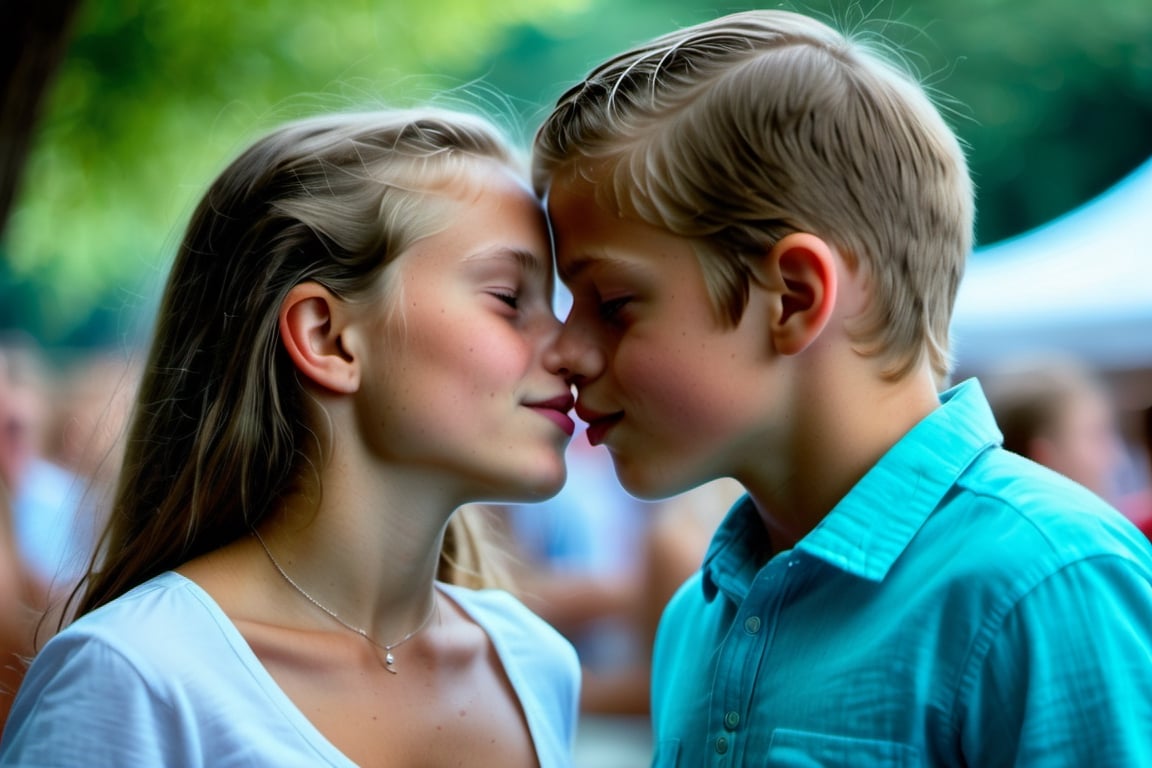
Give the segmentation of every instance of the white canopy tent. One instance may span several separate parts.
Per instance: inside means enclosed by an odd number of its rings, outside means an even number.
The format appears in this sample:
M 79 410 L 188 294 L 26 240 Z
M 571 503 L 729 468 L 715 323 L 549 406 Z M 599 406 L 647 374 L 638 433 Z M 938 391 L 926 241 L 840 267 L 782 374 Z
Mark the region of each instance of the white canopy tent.
M 958 295 L 953 324 L 953 349 L 960 371 L 978 370 L 1021 355 L 1049 352 L 1069 353 L 1103 369 L 1152 368 L 1152 159 L 1119 183 L 1089 203 L 1033 231 L 977 251 L 970 259 Z

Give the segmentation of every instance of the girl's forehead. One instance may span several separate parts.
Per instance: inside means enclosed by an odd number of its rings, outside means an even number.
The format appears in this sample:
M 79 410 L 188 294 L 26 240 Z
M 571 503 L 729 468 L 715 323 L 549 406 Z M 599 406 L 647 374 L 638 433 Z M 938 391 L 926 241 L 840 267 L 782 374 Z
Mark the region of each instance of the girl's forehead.
M 470 203 L 495 188 L 503 189 L 508 182 L 534 197 L 526 176 L 514 165 L 498 158 L 468 155 L 447 163 L 436 170 L 426 181 L 429 192 L 459 199 Z

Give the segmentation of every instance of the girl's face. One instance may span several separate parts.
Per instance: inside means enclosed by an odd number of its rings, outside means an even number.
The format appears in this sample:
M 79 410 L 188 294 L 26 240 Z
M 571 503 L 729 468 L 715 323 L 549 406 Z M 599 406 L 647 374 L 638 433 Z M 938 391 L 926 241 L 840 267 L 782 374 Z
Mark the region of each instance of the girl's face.
M 564 378 L 546 370 L 541 359 L 561 329 L 552 309 L 553 280 L 549 234 L 541 207 L 526 185 L 508 170 L 488 163 L 447 188 L 447 227 L 416 243 L 389 268 L 385 298 L 372 308 L 372 336 L 379 339 L 365 368 L 359 412 L 364 438 L 371 451 L 387 464 L 430 477 L 459 501 L 529 501 L 554 495 L 565 482 L 564 450 L 573 432 L 572 393 Z

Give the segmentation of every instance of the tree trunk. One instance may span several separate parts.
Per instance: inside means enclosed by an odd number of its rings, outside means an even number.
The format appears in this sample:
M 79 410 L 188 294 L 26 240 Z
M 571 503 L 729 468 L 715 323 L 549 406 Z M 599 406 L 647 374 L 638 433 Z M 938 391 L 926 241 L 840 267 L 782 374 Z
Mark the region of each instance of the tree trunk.
M 0 235 L 4 230 L 17 192 L 40 113 L 50 84 L 64 57 L 71 31 L 81 0 L 3 0 L 0 16 L 5 22 L 0 27 L 0 63 L 3 89 L 0 104 Z

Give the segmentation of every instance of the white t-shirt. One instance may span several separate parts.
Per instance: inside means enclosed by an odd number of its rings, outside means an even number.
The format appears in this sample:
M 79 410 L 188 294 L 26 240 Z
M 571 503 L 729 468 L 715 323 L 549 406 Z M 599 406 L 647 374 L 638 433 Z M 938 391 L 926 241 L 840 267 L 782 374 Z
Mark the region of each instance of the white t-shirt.
M 326 739 L 281 690 L 219 606 L 192 581 L 168 571 L 70 625 L 50 641 L 36 657 L 15 700 L 0 746 L 0 765 L 47 768 L 193 766 L 228 768 L 236 766 L 353 766 L 353 762 Z M 579 665 L 571 644 L 507 592 L 492 590 L 475 591 L 443 584 L 438 586 L 487 632 L 521 703 L 542 768 L 570 767 L 579 691 Z

